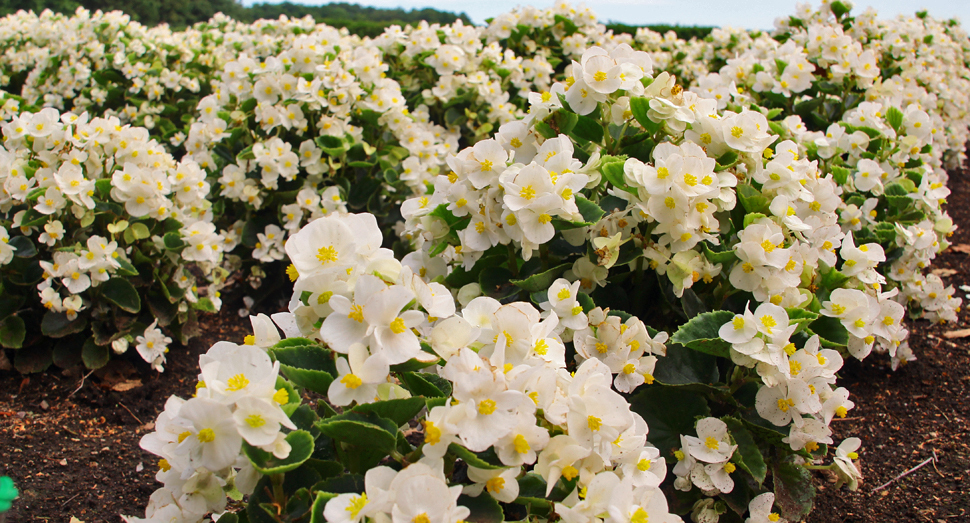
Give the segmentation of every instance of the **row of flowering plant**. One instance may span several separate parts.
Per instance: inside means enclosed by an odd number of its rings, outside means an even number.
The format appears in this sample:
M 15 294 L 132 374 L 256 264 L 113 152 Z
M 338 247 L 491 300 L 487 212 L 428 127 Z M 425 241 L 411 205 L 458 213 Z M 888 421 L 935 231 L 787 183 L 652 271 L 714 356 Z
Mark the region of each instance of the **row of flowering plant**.
M 228 242 L 210 221 L 213 211 L 204 171 L 192 159 L 178 162 L 142 128 L 123 125 L 116 119 L 72 114 L 46 108 L 35 113 L 25 110 L 1 126 L 4 140 L 0 153 L 3 189 L 0 259 L 4 299 L 0 343 L 6 348 L 16 349 L 14 363 L 20 372 L 36 372 L 55 362 L 65 368 L 83 361 L 91 369 L 105 364 L 112 350 L 122 354 L 133 344 L 143 359 L 161 371 L 170 340 L 156 326 L 163 326 L 184 341 L 198 329 L 197 310 L 216 311 L 223 274 L 217 265 Z M 54 345 L 44 338 L 58 339 Z
M 851 18 L 846 4 L 833 2 L 779 21 L 775 34 L 719 31 L 677 53 L 667 40 L 643 32 L 633 39 L 611 37 L 579 11 L 525 9 L 495 20 L 485 31 L 460 26 L 391 29 L 372 47 L 323 51 L 328 61 L 305 77 L 290 73 L 315 50 L 302 34 L 278 49 L 233 58 L 204 101 L 188 152 L 202 165 L 211 157 L 223 177 L 242 171 L 241 183 L 274 198 L 274 184 L 300 180 L 302 194 L 321 206 L 313 161 L 354 169 L 349 181 L 381 185 L 374 203 L 401 202 L 399 211 L 349 215 L 340 205 L 289 221 L 273 259 L 287 258 L 294 289 L 287 312 L 253 318 L 254 334 L 241 345 L 221 341 L 200 359 L 201 377 L 193 399 L 172 398 L 142 447 L 160 457 L 159 488 L 146 510 L 148 520 L 199 521 L 211 513 L 226 521 L 437 522 L 564 519 L 571 523 L 671 521 L 800 521 L 812 510 L 812 469 L 828 469 L 853 490 L 861 480 L 858 438 L 837 441 L 829 424 L 855 407 L 837 378 L 846 358 L 886 353 L 894 366 L 911 361 L 905 315 L 951 320 L 961 302 L 936 276 L 923 274 L 954 228 L 942 207 L 947 193 L 944 166 L 960 160 L 967 125 L 964 99 L 931 92 L 934 80 L 961 89 L 967 66 L 930 55 L 962 56 L 959 29 L 922 16 L 918 22 Z M 347 126 L 300 145 L 302 178 L 287 180 L 281 155 L 307 131 L 270 120 L 285 113 Z M 386 238 L 379 224 L 400 213 L 397 243 Z M 494 85 L 515 87 L 522 99 L 493 98 Z M 547 73 L 501 71 L 521 59 Z M 290 75 L 296 82 L 293 105 L 282 94 Z M 504 105 L 482 119 L 481 100 Z M 494 41 L 519 54 L 493 54 Z M 683 72 L 691 83 L 682 85 L 667 69 Z M 378 48 L 397 69 L 384 71 Z M 568 45 L 551 45 L 551 36 L 569 37 Z M 411 247 L 400 257 L 384 246 Z M 425 107 L 410 112 L 418 92 Z
M 564 340 L 571 341 L 577 358 L 604 360 L 616 376 L 617 390 L 635 393 L 630 402 L 670 424 L 684 423 L 679 440 L 650 433 L 662 454 L 675 451 L 674 487 L 689 494 L 677 497 L 702 520 L 730 508 L 742 515 L 770 471 L 785 517 L 800 518 L 811 509 L 809 468 L 834 444 L 829 422 L 854 406 L 835 379 L 845 357 L 865 358 L 873 349 L 890 354 L 894 366 L 911 359 L 902 322 L 906 305 L 935 319 L 950 319 L 961 303 L 935 279 L 919 273 L 943 247 L 953 225 L 939 206 L 947 194 L 941 169 L 942 127 L 923 109 L 934 109 L 875 88 L 861 96 L 844 93 L 839 106 L 811 114 L 814 128 L 826 114 L 837 121 L 810 132 L 798 114 L 786 115 L 784 107 L 763 107 L 737 87 L 711 96 L 684 90 L 668 73 L 652 74 L 649 56 L 621 43 L 610 51 L 593 46 L 568 67 L 566 80 L 530 97 L 530 115 L 449 159 L 450 174 L 438 176 L 433 193 L 404 202 L 405 234 L 430 257 L 439 257 L 454 268 L 443 280 L 455 288 L 470 285 L 497 299 L 529 298 L 559 315 Z M 674 332 L 663 358 L 646 360 L 595 321 L 600 306 Z M 845 73 L 848 92 L 891 81 L 865 65 L 876 58 L 849 46 L 858 55 Z M 859 441 L 850 439 L 840 446 L 830 467 L 853 487 L 860 477 L 851 460 Z M 797 90 L 828 88 L 823 80 L 808 76 Z M 840 26 L 842 14 L 828 11 L 816 21 Z M 785 32 L 790 54 L 804 53 Z

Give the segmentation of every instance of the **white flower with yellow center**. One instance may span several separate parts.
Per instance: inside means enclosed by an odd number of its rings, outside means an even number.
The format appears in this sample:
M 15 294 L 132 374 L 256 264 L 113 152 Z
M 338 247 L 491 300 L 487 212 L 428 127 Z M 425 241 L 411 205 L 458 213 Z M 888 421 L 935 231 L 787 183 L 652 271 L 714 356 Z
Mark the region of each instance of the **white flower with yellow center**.
M 239 399 L 236 403 L 236 407 L 233 414 L 239 433 L 249 444 L 260 447 L 273 444 L 276 440 L 282 425 L 294 431 L 296 427 L 280 408 L 279 404 L 254 397 L 248 396 Z
M 338 374 L 331 383 L 328 390 L 328 399 L 334 406 L 347 406 L 354 402 L 358 404 L 370 403 L 378 399 L 378 385 L 388 382 L 389 366 L 382 353 L 371 355 L 363 344 L 354 344 L 350 348 L 346 359 L 338 357 L 336 363 Z

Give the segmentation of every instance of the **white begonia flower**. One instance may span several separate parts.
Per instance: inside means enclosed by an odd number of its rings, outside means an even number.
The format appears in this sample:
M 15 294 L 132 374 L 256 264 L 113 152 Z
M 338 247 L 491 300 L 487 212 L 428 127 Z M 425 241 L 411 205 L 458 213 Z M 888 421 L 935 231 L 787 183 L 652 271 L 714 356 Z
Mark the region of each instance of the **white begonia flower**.
M 724 118 L 722 126 L 724 140 L 728 146 L 736 150 L 760 155 L 768 145 L 772 143 L 776 137 L 767 133 L 770 129 L 766 117 L 759 112 L 753 111 L 743 111 L 745 112 Z
M 775 497 L 774 493 L 770 492 L 766 492 L 755 497 L 749 502 L 749 516 L 744 523 L 787 523 L 786 519 L 780 517 L 778 513 L 772 511 Z
M 456 505 L 463 488 L 459 485 L 449 487 L 440 471 L 436 472 L 423 462 L 410 465 L 399 473 L 391 483 L 389 489 L 395 493 L 393 505 L 390 511 L 392 523 L 411 523 L 415 521 L 433 523 L 450 523 L 467 518 L 470 513 L 470 509 Z
M 436 323 L 432 329 L 429 342 L 432 348 L 438 355 L 447 360 L 454 356 L 463 348 L 476 341 L 480 333 L 480 329 L 471 325 L 467 320 L 459 316 L 453 316 Z
M 520 410 L 514 428 L 506 435 L 501 438 L 494 445 L 496 452 L 503 464 L 511 467 L 535 463 L 538 454 L 548 443 L 550 438 L 548 430 L 540 426 L 536 425 L 534 416 L 526 410 Z
M 250 345 L 238 345 L 228 342 L 218 342 L 204 355 L 200 357 L 201 374 L 205 384 L 205 389 L 213 398 L 231 404 L 243 397 L 250 396 L 268 399 L 273 397 L 276 391 L 275 386 L 280 364 L 271 360 L 267 352 L 261 348 Z
M 6 228 L 0 225 L 0 266 L 10 263 L 15 255 L 16 247 L 9 244 L 10 240 L 9 234 Z
M 698 436 L 683 436 L 687 449 L 694 458 L 705 463 L 721 463 L 729 461 L 738 445 L 731 445 L 726 423 L 716 418 L 705 418 L 697 422 L 696 429 Z
M 190 422 L 189 429 L 178 436 L 180 440 L 175 450 L 177 454 L 188 455 L 190 466 L 213 470 L 220 470 L 233 464 L 240 451 L 242 440 L 229 407 L 217 401 L 205 398 L 196 397 L 187 401 L 179 408 L 178 416 Z
M 809 386 L 803 379 L 791 379 L 774 387 L 765 386 L 760 388 L 757 393 L 755 406 L 760 416 L 777 426 L 786 426 L 794 420 L 796 425 L 800 425 L 802 421 L 801 414 L 812 412 L 804 406 L 812 396 Z
M 442 376 L 452 381 L 455 385 L 452 395 L 459 403 L 452 406 L 447 422 L 455 427 L 464 445 L 470 450 L 481 453 L 511 431 L 516 425 L 515 411 L 528 400 L 524 394 L 515 390 L 508 390 L 501 374 L 494 371 L 473 351 L 464 347 L 457 357 L 449 361 L 441 371 Z
M 360 404 L 374 402 L 377 398 L 377 387 L 388 381 L 389 366 L 382 352 L 371 355 L 363 344 L 353 344 L 347 354 L 347 359 L 337 357 L 336 363 L 338 375 L 331 383 L 328 390 L 328 399 L 336 406 L 347 406 L 354 402 Z
M 587 327 L 588 321 L 582 307 L 577 300 L 580 284 L 578 280 L 570 284 L 565 278 L 559 278 L 550 285 L 548 292 L 548 302 L 543 304 L 543 308 L 549 308 L 559 316 L 561 325 L 574 330 L 579 330 Z
M 836 449 L 836 454 L 834 460 L 838 480 L 836 488 L 840 487 L 844 483 L 848 483 L 849 490 L 856 491 L 859 483 L 862 479 L 862 475 L 857 464 L 853 461 L 858 459 L 857 452 L 861 445 L 861 439 L 853 437 L 845 439 Z
M 254 331 L 252 343 L 247 343 L 263 348 L 269 348 L 281 341 L 281 337 L 275 324 L 271 318 L 261 313 L 255 316 L 250 316 L 250 321 Z
M 278 404 L 254 397 L 243 397 L 238 400 L 233 414 L 239 433 L 249 444 L 260 447 L 270 445 L 274 443 L 280 431 L 280 425 L 284 426 L 292 430 L 297 428 L 280 408 Z
M 518 468 L 480 469 L 469 466 L 467 472 L 468 478 L 475 483 L 463 488 L 463 493 L 470 496 L 476 497 L 485 491 L 498 501 L 506 503 L 512 503 L 519 495 L 519 485 L 515 477 L 522 471 Z
M 141 357 L 147 362 L 151 364 L 153 369 L 159 372 L 163 370 L 162 365 L 166 362 L 165 354 L 168 350 L 167 346 L 172 340 L 164 335 L 157 327 L 157 319 L 148 327 L 147 327 L 142 335 L 135 338 L 136 345 L 136 349 Z

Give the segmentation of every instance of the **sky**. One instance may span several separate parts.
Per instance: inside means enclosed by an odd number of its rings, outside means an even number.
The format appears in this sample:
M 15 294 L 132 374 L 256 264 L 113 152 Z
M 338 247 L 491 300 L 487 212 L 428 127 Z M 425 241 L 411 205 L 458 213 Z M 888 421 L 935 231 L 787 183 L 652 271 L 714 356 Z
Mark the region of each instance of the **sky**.
M 632 25 L 669 24 L 712 26 L 730 26 L 751 29 L 771 29 L 775 17 L 791 15 L 795 10 L 796 0 L 598 0 L 585 2 L 597 13 L 601 21 L 614 21 Z M 532 5 L 538 7 L 550 7 L 554 0 L 494 0 L 480 1 L 438 0 L 343 0 L 368 6 L 393 8 L 402 7 L 407 9 L 428 7 L 455 12 L 465 12 L 475 23 L 483 23 L 485 19 L 495 16 L 521 5 Z M 876 1 L 856 0 L 853 12 L 860 12 L 869 6 L 875 7 L 882 18 L 894 17 L 899 14 L 910 15 L 925 8 L 936 18 L 949 18 L 958 17 L 965 24 L 970 22 L 970 0 L 880 0 Z M 298 3 L 316 5 L 327 3 L 319 0 L 289 0 Z M 245 4 L 250 5 L 254 0 L 246 0 Z M 276 0 L 256 0 L 270 2 Z

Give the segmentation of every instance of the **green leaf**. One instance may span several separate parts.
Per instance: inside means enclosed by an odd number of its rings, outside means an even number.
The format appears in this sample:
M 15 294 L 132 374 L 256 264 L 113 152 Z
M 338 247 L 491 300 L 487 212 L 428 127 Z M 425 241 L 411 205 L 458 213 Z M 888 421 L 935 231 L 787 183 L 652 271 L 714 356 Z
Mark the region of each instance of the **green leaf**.
M 543 291 L 548 289 L 551 285 L 560 275 L 571 267 L 572 263 L 567 263 L 555 267 L 539 274 L 535 274 L 523 280 L 511 280 L 512 284 L 530 293 Z
M 742 184 L 737 187 L 737 193 L 738 199 L 744 208 L 749 213 L 762 213 L 767 211 L 770 204 L 770 200 L 761 194 L 759 190 L 752 186 L 747 184 Z
M 753 223 L 759 220 L 766 218 L 766 215 L 759 213 L 749 213 L 744 216 L 743 227 L 746 228 Z
M 830 4 L 830 7 L 834 15 L 839 19 L 843 16 L 850 11 L 849 7 L 840 1 L 835 1 Z
M 195 304 L 192 304 L 193 308 L 206 312 L 213 313 L 218 312 L 214 304 L 209 297 L 200 297 Z
M 310 370 L 323 371 L 333 376 L 338 374 L 333 357 L 333 352 L 328 349 L 324 349 L 314 342 L 304 338 L 289 338 L 276 344 L 269 351 L 280 363 L 294 368 Z
M 23 258 L 31 258 L 37 254 L 36 248 L 33 242 L 29 237 L 23 236 L 15 236 L 10 238 L 8 244 L 16 249 L 14 253 L 16 257 Z
M 898 132 L 902 126 L 903 121 L 904 117 L 903 113 L 896 107 L 891 107 L 886 110 L 885 117 L 886 121 L 894 130 Z
M 483 453 L 476 453 L 469 450 L 456 442 L 449 445 L 448 451 L 464 461 L 470 466 L 482 469 L 501 469 L 505 467 L 495 458 L 492 460 L 487 460 Z
M 675 386 L 695 385 L 699 384 L 708 385 L 715 383 L 719 380 L 719 373 L 717 367 L 717 360 L 714 356 L 690 349 L 680 344 L 670 343 L 667 347 L 666 355 L 658 359 L 653 373 L 654 377 L 660 384 Z
M 36 373 L 45 371 L 52 364 L 52 349 L 50 344 L 38 344 L 27 350 L 19 350 L 14 353 L 14 368 L 22 374 Z
M 809 471 L 802 466 L 789 463 L 776 463 L 773 467 L 773 475 L 775 499 L 775 504 L 779 507 L 782 517 L 792 521 L 800 521 L 811 512 L 816 492 Z
M 25 324 L 22 318 L 18 316 L 9 316 L 0 323 L 0 345 L 5 348 L 10 349 L 21 349 L 26 333 Z
M 682 344 L 694 350 L 716 356 L 729 357 L 731 344 L 721 339 L 718 334 L 720 327 L 734 318 L 733 312 L 721 310 L 697 315 L 685 324 L 681 325 L 671 338 L 672 342 Z
M 740 420 L 729 416 L 725 416 L 720 419 L 727 424 L 730 433 L 738 447 L 732 460 L 740 467 L 751 475 L 760 485 L 764 482 L 767 471 L 767 466 L 761 453 L 752 435 Z
M 702 243 L 705 257 L 713 264 L 722 264 L 725 268 L 729 266 L 738 259 L 736 253 L 732 250 L 717 252 L 712 251 L 706 242 Z
M 147 238 L 150 236 L 150 231 L 148 227 L 143 223 L 135 223 L 130 228 L 132 235 L 135 240 L 139 240 Z
M 373 413 L 384 418 L 390 419 L 399 427 L 407 423 L 425 407 L 426 403 L 424 399 L 420 397 L 393 399 L 358 405 L 351 410 L 351 412 L 364 413 Z
M 328 394 L 329 388 L 334 379 L 333 375 L 325 371 L 308 369 L 281 364 L 280 371 L 286 378 L 298 386 L 324 395 Z
M 849 169 L 843 167 L 837 166 L 833 166 L 831 170 L 833 177 L 837 184 L 842 185 L 846 185 L 850 173 Z
M 716 163 L 715 172 L 719 172 L 727 169 L 737 164 L 740 158 L 736 151 L 729 151 L 716 159 Z
M 243 445 L 243 451 L 257 471 L 265 475 L 280 474 L 296 469 L 312 455 L 314 447 L 314 437 L 306 430 L 295 430 L 286 435 L 286 441 L 292 448 L 287 458 L 281 460 L 269 453 L 245 443 Z
M 599 168 L 604 178 L 614 186 L 636 195 L 636 191 L 630 188 L 625 179 L 625 171 L 624 169 L 625 163 L 621 161 L 615 161 L 611 162 L 605 163 Z
M 450 395 L 451 391 L 451 383 L 443 378 L 433 374 L 409 372 L 405 372 L 398 375 L 403 386 L 413 394 L 427 398 L 446 397 Z
M 127 279 L 115 277 L 110 279 L 100 286 L 103 297 L 123 310 L 132 313 L 140 312 L 141 302 L 138 292 Z
M 316 144 L 325 152 L 332 157 L 338 157 L 344 154 L 347 149 L 346 145 L 342 139 L 334 136 L 325 135 L 323 136 L 318 136 L 315 140 Z
M 799 330 L 803 326 L 807 326 L 818 319 L 819 315 L 816 313 L 805 309 L 788 307 L 790 308 L 784 308 L 788 314 L 790 324 L 795 324 L 799 325 Z
M 321 491 L 317 491 L 314 501 L 311 508 L 311 516 L 310 523 L 328 523 L 324 515 L 324 510 L 326 505 L 331 499 L 335 498 L 339 494 Z M 221 517 L 219 521 L 223 521 Z
M 322 433 L 336 440 L 362 447 L 387 452 L 394 450 L 396 443 L 397 425 L 392 421 L 373 413 L 347 412 L 318 421 L 315 425 Z
M 557 129 L 559 134 L 568 134 L 574 129 L 580 117 L 576 114 L 564 108 L 562 108 L 553 113 L 544 120 L 555 132 Z
M 44 316 L 41 322 L 41 332 L 46 336 L 54 338 L 60 338 L 65 336 L 83 331 L 87 325 L 87 320 L 86 316 L 80 315 L 73 320 L 69 320 L 65 313 L 60 312 L 48 311 Z
M 102 367 L 107 364 L 110 358 L 109 345 L 100 346 L 96 344 L 93 338 L 89 338 L 84 344 L 81 352 L 82 360 L 86 368 L 94 370 Z
M 841 288 L 850 278 L 834 268 L 829 268 L 826 270 L 820 270 L 822 276 L 821 281 L 821 286 L 831 291 L 835 289 Z
M 138 276 L 139 274 L 137 270 L 131 263 L 126 260 L 118 258 L 116 260 L 120 266 L 115 273 L 121 276 Z
M 602 142 L 604 135 L 604 131 L 602 125 L 596 120 L 587 116 L 578 116 L 578 120 L 572 130 L 568 133 L 571 137 L 578 138 L 594 143 L 598 144 Z
M 460 495 L 457 501 L 457 505 L 466 507 L 471 511 L 470 515 L 463 519 L 470 523 L 502 523 L 504 519 L 503 511 L 497 500 L 483 491 L 479 496 L 475 497 L 464 495 Z
M 585 221 L 589 224 L 593 224 L 597 222 L 605 215 L 605 211 L 596 204 L 585 198 L 577 195 L 575 198 L 577 206 Z
M 850 335 L 839 319 L 826 316 L 821 316 L 809 325 L 809 334 L 815 333 L 819 335 L 824 346 L 826 341 L 830 342 L 829 346 L 847 346 Z
M 491 266 L 483 269 L 479 276 L 479 285 L 481 286 L 482 292 L 494 298 L 499 299 L 509 296 L 516 293 L 517 289 L 511 282 L 512 274 L 508 269 L 502 266 Z
M 630 110 L 637 122 L 649 133 L 653 134 L 660 130 L 662 124 L 651 120 L 648 116 L 649 106 L 649 99 L 642 97 L 631 97 L 630 102 Z
M 710 413 L 706 400 L 701 396 L 692 392 L 672 387 L 657 386 L 644 388 L 630 399 L 630 410 L 641 415 L 649 427 L 648 440 L 660 450 L 660 455 L 666 457 L 669 463 L 674 463 L 672 449 L 680 447 L 680 434 L 694 434 L 695 417 L 707 417 Z

